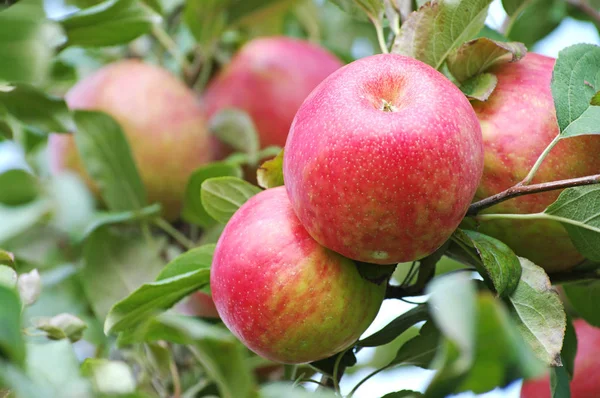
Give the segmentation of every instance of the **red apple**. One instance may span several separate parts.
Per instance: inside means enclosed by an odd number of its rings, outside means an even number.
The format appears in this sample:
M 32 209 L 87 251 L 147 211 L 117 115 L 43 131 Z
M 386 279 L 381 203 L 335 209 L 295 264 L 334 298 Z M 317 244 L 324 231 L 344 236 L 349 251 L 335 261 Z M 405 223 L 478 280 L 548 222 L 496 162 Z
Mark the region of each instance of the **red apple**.
M 185 315 L 207 318 L 219 318 L 219 316 L 212 298 L 210 294 L 203 292 L 196 292 L 180 303 L 176 307 L 177 311 Z
M 484 139 L 485 161 L 483 177 L 476 195 L 477 200 L 502 191 L 522 181 L 543 151 L 559 132 L 550 85 L 555 59 L 530 53 L 519 62 L 502 65 L 493 70 L 498 78 L 497 87 L 488 101 L 472 103 L 480 120 Z M 481 231 L 505 242 L 519 255 L 527 258 L 551 272 L 569 269 L 583 259 L 571 242 L 566 231 L 560 223 L 552 221 L 490 220 L 481 223 Z M 600 151 L 600 136 L 583 136 L 563 140 L 552 150 L 539 169 L 532 183 L 552 181 L 600 173 L 600 157 L 594 155 Z M 539 213 L 558 198 L 560 190 L 532 195 L 523 196 L 499 204 L 485 211 L 489 213 Z
M 592 326 L 580 319 L 574 321 L 574 326 L 578 342 L 577 352 L 575 360 L 575 364 L 574 377 L 570 384 L 571 392 L 571 398 L 596 398 L 600 397 L 600 359 L 597 352 L 600 348 L 600 329 Z M 525 381 L 521 391 L 521 398 L 551 398 L 551 393 L 549 375 L 536 380 Z
M 284 173 L 287 190 L 297 215 L 312 237 L 321 244 L 349 258 L 372 263 L 387 264 L 412 261 L 430 254 L 443 244 L 460 223 L 473 197 L 482 172 L 483 154 L 480 126 L 471 106 L 463 93 L 440 73 L 422 62 L 404 56 L 388 54 L 371 56 L 354 62 L 335 72 L 316 88 L 300 108 L 291 127 L 284 155 Z
M 118 62 L 102 68 L 73 87 L 65 97 L 69 108 L 104 111 L 109 114 L 121 125 L 128 141 L 151 203 L 156 201 L 162 203 L 164 216 L 172 221 L 179 215 L 188 178 L 197 167 L 211 160 L 211 144 L 202 108 L 192 91 L 176 78 L 163 69 L 137 61 L 130 60 Z M 71 135 L 53 134 L 49 140 L 49 155 L 53 172 L 70 169 L 86 176 Z M 86 177 L 91 186 L 91 180 Z
M 234 57 L 231 62 L 209 85 L 204 95 L 204 102 L 209 118 L 223 108 L 234 107 L 247 112 L 253 120 L 258 131 L 262 148 L 273 145 L 283 147 L 291 124 L 296 112 L 309 93 L 327 76 L 342 66 L 341 62 L 326 50 L 305 41 L 283 37 L 272 37 L 253 40 L 244 46 Z
M 385 281 L 379 284 L 363 279 L 352 261 L 321 246 L 310 237 L 294 213 L 284 187 L 278 187 L 261 192 L 249 200 L 236 212 L 227 225 L 216 246 L 211 271 L 211 292 L 219 314 L 224 323 L 248 348 L 267 359 L 284 363 L 304 363 L 326 358 L 350 346 L 365 331 L 377 314 L 385 293 Z

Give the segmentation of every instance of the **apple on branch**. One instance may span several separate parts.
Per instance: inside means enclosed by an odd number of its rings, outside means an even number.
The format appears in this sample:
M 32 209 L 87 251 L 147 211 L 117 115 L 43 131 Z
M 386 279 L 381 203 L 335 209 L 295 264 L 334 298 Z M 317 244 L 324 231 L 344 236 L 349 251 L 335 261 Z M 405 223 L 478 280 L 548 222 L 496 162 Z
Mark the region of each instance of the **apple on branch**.
M 211 293 L 220 316 L 230 330 L 249 348 L 265 358 L 282 363 L 306 363 L 326 358 L 351 346 L 367 328 L 376 316 L 383 300 L 388 277 L 373 281 L 365 279 L 354 262 L 319 245 L 306 231 L 294 213 L 284 187 L 278 187 L 256 194 L 238 210 L 228 223 L 216 246 L 211 271 Z
M 283 167 L 286 187 L 296 214 L 313 238 L 322 245 L 352 259 L 372 263 L 387 264 L 417 260 L 431 254 L 447 240 L 462 220 L 473 197 L 481 176 L 483 167 L 483 146 L 479 122 L 469 102 L 461 91 L 439 72 L 422 62 L 400 55 L 387 54 L 368 57 L 354 62 L 333 73 L 314 90 L 296 114 L 285 148 Z

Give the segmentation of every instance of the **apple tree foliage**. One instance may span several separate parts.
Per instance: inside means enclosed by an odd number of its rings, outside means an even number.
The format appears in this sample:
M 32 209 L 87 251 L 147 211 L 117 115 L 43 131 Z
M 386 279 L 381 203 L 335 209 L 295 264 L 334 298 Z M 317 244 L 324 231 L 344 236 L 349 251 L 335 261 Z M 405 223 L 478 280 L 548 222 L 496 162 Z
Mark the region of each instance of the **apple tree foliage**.
M 31 397 L 257 397 L 350 397 L 372 376 L 404 365 L 436 370 L 425 391 L 392 391 L 384 397 L 443 397 L 462 391 L 484 392 L 543 374 L 550 366 L 554 397 L 568 398 L 577 340 L 556 287 L 562 285 L 569 312 L 600 328 L 600 272 L 600 176 L 588 176 L 567 189 L 543 213 L 478 215 L 486 200 L 472 205 L 461 227 L 437 253 L 411 264 L 399 264 L 386 294 L 390 300 L 419 297 L 417 306 L 334 357 L 298 367 L 280 366 L 250 353 L 219 321 L 177 314 L 169 310 L 195 291 L 208 289 L 213 249 L 223 226 L 243 203 L 261 190 L 284 184 L 280 148 L 261 149 L 253 122 L 243 111 L 231 110 L 216 115 L 210 122 L 211 132 L 236 150 L 227 159 L 200 167 L 190 176 L 180 221 L 172 224 L 161 218 L 161 205 L 149 202 L 121 126 L 106 113 L 69 110 L 62 97 L 78 78 L 106 63 L 128 57 L 143 58 L 171 70 L 198 93 L 241 45 L 255 36 L 282 34 L 316 40 L 347 62 L 375 52 L 394 52 L 416 58 L 443 72 L 472 100 L 486 101 L 498 82 L 490 67 L 519 61 L 529 48 L 552 32 L 568 16 L 600 25 L 600 3 L 556 0 L 502 0 L 507 16 L 499 32 L 485 25 L 491 0 L 330 0 L 66 0 L 11 0 L 0 3 L 0 252 L 0 396 Z M 600 133 L 600 46 L 579 44 L 561 50 L 554 69 L 552 89 L 560 132 L 521 184 L 522 195 L 539 166 L 555 144 L 575 136 Z M 477 217 L 556 220 L 564 224 L 574 245 L 588 259 L 571 271 L 549 274 L 526 258 L 517 257 L 505 243 L 476 231 Z M 99 211 L 83 182 L 72 175 L 50 176 L 43 152 L 50 132 L 77 132 L 76 145 L 100 190 L 106 207 Z M 371 374 L 351 388 L 339 391 L 345 373 L 360 368 L 371 369 Z M 244 168 L 258 166 L 258 186 L 242 179 Z M 378 347 L 372 362 L 356 361 L 359 350 Z M 56 8 L 67 10 L 57 17 Z

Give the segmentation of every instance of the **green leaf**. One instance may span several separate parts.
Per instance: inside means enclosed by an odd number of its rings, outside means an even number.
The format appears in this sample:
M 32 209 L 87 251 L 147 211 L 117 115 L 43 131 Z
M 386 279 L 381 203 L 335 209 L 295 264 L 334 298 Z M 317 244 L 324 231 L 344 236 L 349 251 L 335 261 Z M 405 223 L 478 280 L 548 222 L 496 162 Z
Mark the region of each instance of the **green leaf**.
M 16 290 L 18 277 L 16 271 L 12 268 L 8 266 L 4 265 L 0 265 L 0 285 Z
M 0 284 L 0 303 L 2 303 L 2 309 L 0 312 L 0 339 L 0 361 L 6 359 L 18 366 L 23 366 L 25 359 L 25 346 L 21 329 L 21 312 L 22 306 L 16 289 Z
M 146 192 L 137 169 L 128 143 L 121 128 L 115 120 L 108 115 L 100 112 L 86 111 L 76 111 L 74 117 L 78 130 L 74 137 L 78 151 L 88 173 L 99 186 L 102 197 L 110 209 L 116 211 L 125 211 L 141 209 L 147 205 Z
M 0 44 L 0 59 L 4 61 L 0 63 L 0 81 L 11 82 L 19 82 L 41 84 L 47 79 L 51 60 L 54 54 L 54 41 L 56 37 L 56 25 L 46 19 L 43 7 L 43 2 L 38 0 L 22 0 L 8 8 L 0 11 L 0 36 L 2 40 Z
M 184 20 L 194 37 L 203 48 L 209 48 L 215 42 L 225 29 L 227 21 L 226 20 L 225 8 L 229 1 L 219 0 L 191 0 L 186 2 L 184 13 Z
M 229 7 L 227 11 L 228 23 L 231 25 L 240 25 L 248 23 L 259 23 L 268 15 L 278 11 L 285 11 L 293 5 L 299 2 L 296 0 L 229 0 Z M 380 0 L 357 0 L 364 3 L 377 4 Z
M 388 366 L 403 365 L 408 365 L 417 366 L 428 369 L 436 354 L 440 343 L 440 332 L 430 320 L 422 326 L 418 335 L 409 340 L 399 348 L 395 357 Z
M 502 0 L 502 4 L 505 11 L 509 17 L 515 17 L 518 11 L 522 11 L 523 7 L 527 5 L 527 3 L 531 1 L 529 0 Z
M 383 1 L 373 0 L 333 0 L 333 3 L 352 16 L 356 18 L 363 19 L 366 14 L 370 14 L 371 16 L 376 18 L 378 15 L 384 11 Z
M 74 315 L 65 313 L 50 317 L 44 317 L 36 319 L 35 326 L 38 329 L 44 331 L 49 339 L 54 340 L 68 339 L 72 342 L 76 342 L 82 338 L 84 332 L 87 327 L 86 323 Z
M 263 190 L 243 180 L 233 177 L 219 177 L 217 178 L 211 178 L 204 181 L 201 186 L 201 199 L 203 206 L 209 215 L 221 223 L 227 223 L 236 211 L 249 199 Z
M 216 325 L 194 317 L 185 316 L 172 313 L 163 313 L 151 319 L 144 328 L 123 331 L 119 336 L 118 343 L 122 346 L 142 342 L 153 342 L 162 340 L 182 345 L 192 344 L 200 340 L 206 340 L 229 343 L 236 341 L 235 337 L 225 328 L 221 325 Z
M 567 9 L 567 3 L 561 0 L 528 0 L 523 3 L 523 8 L 514 14 L 513 21 L 507 28 L 506 34 L 511 41 L 516 41 L 524 43 L 526 47 L 530 48 L 538 41 L 546 36 L 557 28 L 566 15 Z
M 180 255 L 167 264 L 157 277 L 156 281 L 167 279 L 198 270 L 198 267 L 205 268 L 209 268 L 212 262 L 214 251 L 217 245 L 213 244 L 208 244 L 190 250 Z
M 98 318 L 103 319 L 113 305 L 133 292 L 142 284 L 153 280 L 159 273 L 164 264 L 160 254 L 162 244 L 155 243 L 150 245 L 143 239 L 135 235 L 129 235 L 107 228 L 97 229 L 87 240 L 83 250 L 83 267 L 81 271 L 81 276 L 84 290 L 94 312 Z
M 83 231 L 79 239 L 83 240 L 90 236 L 95 231 L 104 226 L 134 222 L 138 222 L 144 220 L 150 220 L 159 216 L 161 211 L 161 205 L 157 203 L 137 210 L 117 212 L 99 212 L 94 215 L 92 219 L 88 222 Z
M 13 253 L 0 249 L 0 264 L 6 265 L 10 266 L 14 268 L 15 262 L 15 258 Z
M 514 315 L 519 329 L 526 342 L 530 345 L 539 359 L 549 366 L 559 366 L 561 362 L 560 357 L 566 325 L 566 317 L 561 300 L 556 292 L 552 287 L 550 280 L 542 268 L 523 258 L 519 258 L 522 266 L 522 275 L 516 290 L 510 295 L 509 299 L 514 309 Z
M 69 171 L 65 171 L 53 176 L 44 188 L 54 205 L 51 222 L 51 226 L 67 234 L 75 240 L 82 239 L 81 235 L 85 230 L 86 226 L 92 222 L 96 211 L 96 204 L 92 193 L 86 185 L 81 176 Z
M 569 376 L 565 368 L 566 367 L 552 367 L 550 373 L 550 383 L 552 398 L 569 398 L 571 397 L 569 380 Z
M 201 186 L 204 181 L 210 178 L 228 176 L 242 178 L 242 172 L 239 166 L 234 165 L 222 162 L 216 162 L 196 169 L 190 177 L 186 189 L 182 213 L 182 218 L 187 221 L 205 227 L 211 226 L 215 223 L 214 219 L 207 213 L 202 204 L 201 197 Z
M 568 375 L 569 379 L 572 379 L 574 375 L 575 365 L 575 359 L 577 352 L 577 348 L 578 344 L 577 337 L 573 324 L 571 317 L 567 313 L 567 320 L 565 336 L 563 342 L 563 346 L 561 352 L 561 359 L 564 367 Z
M 477 38 L 487 38 L 495 41 L 504 42 L 508 42 L 509 40 L 502 34 L 496 30 L 486 25 L 482 29 L 479 33 L 478 32 Z
M 393 51 L 397 53 L 415 58 L 439 69 L 452 51 L 466 41 L 474 37 L 484 26 L 487 10 L 491 0 L 439 0 L 426 3 L 417 11 L 412 13 L 403 24 L 394 42 Z
M 60 98 L 51 96 L 39 90 L 32 86 L 24 84 L 13 85 L 9 90 L 0 90 L 0 105 L 4 106 L 8 112 L 21 122 L 39 129 L 45 133 L 56 132 L 68 132 L 73 131 L 75 127 L 69 110 L 64 100 Z
M 67 340 L 39 343 L 31 343 L 27 344 L 27 372 L 32 381 L 44 389 L 44 394 L 37 397 L 72 397 L 91 398 L 93 397 L 90 383 L 81 377 L 80 372 L 79 362 L 76 356 L 72 344 Z
M 452 52 L 448 57 L 447 63 L 449 71 L 460 83 L 477 76 L 494 66 L 510 62 L 515 62 L 521 59 L 525 55 L 527 50 L 522 43 L 512 42 L 504 42 L 496 41 L 486 38 L 479 38 L 465 43 Z
M 47 389 L 35 383 L 20 369 L 0 359 L 0 392 L 5 393 L 4 387 L 20 398 L 37 398 L 41 397 L 48 398 L 60 398 Z M 81 398 L 87 398 L 89 397 L 81 396 Z
M 417 323 L 428 320 L 429 318 L 429 313 L 426 305 L 419 305 L 414 308 L 406 312 L 399 316 L 379 331 L 363 339 L 358 341 L 357 345 L 361 347 L 374 347 L 390 343 L 401 334 Z
M 348 350 L 343 353 L 341 358 L 338 363 L 338 357 L 340 354 L 335 354 L 327 358 L 320 360 L 311 362 L 309 365 L 316 370 L 321 373 L 332 377 L 335 371 L 336 363 L 338 364 L 338 370 L 340 371 L 348 367 L 351 367 L 357 364 L 357 359 L 353 351 L 354 350 Z
M 467 276 L 463 274 L 447 274 L 432 280 L 427 287 L 427 293 L 430 294 L 429 304 L 431 316 L 442 335 L 441 346 L 435 366 L 439 369 L 428 387 L 425 396 L 433 398 L 444 397 L 455 390 L 460 384 L 471 366 L 474 359 L 476 344 L 475 338 L 477 329 L 476 318 L 477 307 L 475 286 L 473 281 Z
M 105 359 L 88 358 L 82 363 L 81 370 L 84 375 L 91 379 L 95 391 L 105 394 L 118 395 L 133 393 L 136 388 L 136 382 L 132 371 L 126 363 L 121 361 L 112 361 Z
M 583 112 L 580 116 L 571 123 L 570 123 L 566 129 L 561 132 L 561 137 L 566 138 L 583 135 L 600 134 L 600 128 L 598 124 L 600 120 L 600 106 L 591 106 Z
M 563 224 L 576 248 L 586 257 L 594 261 L 600 261 L 600 185 L 596 184 L 595 185 L 576 187 L 567 189 L 562 192 L 554 203 L 553 203 L 542 213 L 540 218 L 550 218 Z
M 208 285 L 210 277 L 210 267 L 213 257 L 208 253 L 215 247 L 211 245 L 193 249 L 181 255 L 169 263 L 154 282 L 144 284 L 130 295 L 113 306 L 108 315 L 105 322 L 105 334 L 116 333 L 145 326 L 142 321 L 147 321 L 151 316 L 171 307 L 183 298 L 204 286 Z
M 161 21 L 161 17 L 140 1 L 132 0 L 109 0 L 69 15 L 59 21 L 67 36 L 67 45 L 92 47 L 125 44 L 142 35 L 150 32 L 153 25 Z
M 215 114 L 209 121 L 209 130 L 220 140 L 238 151 L 245 153 L 248 157 L 248 162 L 255 165 L 258 161 L 258 154 L 260 147 L 259 137 L 253 122 L 249 115 L 244 111 L 234 108 L 226 108 Z
M 254 389 L 254 380 L 250 369 L 246 364 L 247 351 L 244 346 L 223 329 L 219 332 L 215 332 L 216 326 L 211 330 L 201 321 L 179 316 L 169 316 L 165 314 L 157 319 L 164 325 L 169 334 L 164 336 L 168 338 L 174 334 L 179 336 L 178 343 L 187 345 L 195 357 L 201 364 L 209 377 L 217 384 L 221 398 L 251 397 Z
M 600 327 L 600 312 L 598 311 L 597 304 L 600 300 L 600 282 L 595 281 L 593 282 L 585 282 L 571 283 L 563 285 L 564 291 L 570 303 L 579 315 L 588 323 L 596 327 Z
M 518 285 L 521 277 L 521 265 L 518 258 L 508 246 L 496 239 L 478 232 L 458 229 L 455 233 L 453 237 L 471 249 L 475 249 L 477 254 L 481 260 L 477 267 L 483 277 L 491 281 L 494 288 L 500 297 L 505 297 L 514 292 Z
M 17 206 L 32 202 L 37 197 L 40 192 L 40 188 L 37 178 L 30 173 L 22 169 L 10 169 L 0 174 L 0 203 L 9 206 Z
M 283 156 L 284 152 L 282 149 L 276 157 L 261 164 L 257 171 L 257 181 L 259 186 L 265 189 L 272 188 L 284 185 L 283 166 Z
M 600 89 L 600 47 L 589 44 L 576 44 L 561 51 L 555 64 L 551 86 L 561 137 L 571 137 L 586 134 L 600 134 L 598 124 L 600 120 L 600 107 L 591 105 L 591 100 Z
M 521 378 L 534 378 L 543 375 L 546 371 L 546 365 L 538 359 L 533 351 L 523 339 L 502 302 L 496 299 L 488 292 L 481 292 L 478 297 L 477 334 L 476 338 L 477 346 L 473 365 L 458 391 L 471 391 L 477 394 L 484 393 L 499 387 L 504 387 Z
M 419 398 L 424 397 L 422 393 L 410 390 L 401 390 L 401 391 L 389 393 L 380 398 Z
M 452 340 L 461 351 L 468 355 L 473 353 L 474 348 L 476 325 L 475 326 L 476 303 L 476 293 L 474 284 L 470 278 L 463 274 L 446 274 L 433 280 L 427 287 L 427 293 L 431 295 L 428 303 L 431 315 L 436 325 L 440 330 L 448 339 Z
M 592 98 L 590 101 L 590 105 L 595 106 L 600 106 L 600 91 L 598 91 Z
M 486 101 L 494 90 L 497 84 L 497 77 L 490 73 L 483 73 L 464 81 L 459 87 L 462 92 L 471 100 Z
M 36 201 L 20 206 L 14 206 L 8 207 L 0 204 L 0 220 L 2 220 L 2 225 L 0 229 L 0 243 L 5 242 L 12 238 L 17 236 L 30 228 L 50 213 L 51 209 L 51 205 L 49 201 L 45 200 L 36 200 Z

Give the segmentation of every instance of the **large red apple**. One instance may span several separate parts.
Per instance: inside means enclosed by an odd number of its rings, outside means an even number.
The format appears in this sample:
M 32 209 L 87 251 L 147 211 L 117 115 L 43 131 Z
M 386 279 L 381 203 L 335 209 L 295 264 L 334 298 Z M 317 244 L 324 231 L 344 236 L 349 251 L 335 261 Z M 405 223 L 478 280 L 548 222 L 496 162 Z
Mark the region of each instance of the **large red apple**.
M 484 142 L 485 158 L 484 174 L 476 195 L 478 199 L 490 196 L 513 186 L 523 180 L 541 153 L 559 132 L 550 85 L 555 60 L 538 54 L 530 53 L 518 63 L 505 64 L 493 70 L 498 78 L 497 87 L 488 101 L 472 103 L 481 123 Z M 553 221 L 489 220 L 481 223 L 481 231 L 505 242 L 519 255 L 527 258 L 549 271 L 557 271 L 571 268 L 583 259 L 571 242 L 566 231 L 560 223 Z M 600 136 L 583 136 L 563 140 L 552 150 L 539 169 L 532 183 L 552 181 L 600 173 L 600 158 L 596 154 L 600 152 Z M 485 211 L 489 213 L 531 213 L 540 212 L 557 199 L 560 190 L 524 196 L 501 203 Z
M 287 190 L 296 213 L 313 238 L 323 245 L 352 259 L 373 263 L 388 264 L 416 260 L 433 252 L 447 240 L 464 216 L 481 177 L 483 162 L 483 152 L 480 126 L 471 106 L 463 93 L 440 73 L 422 62 L 399 55 L 376 55 L 353 62 L 334 73 L 315 89 L 299 110 L 291 127 L 284 154 L 284 173 Z
M 282 363 L 306 363 L 330 356 L 350 346 L 365 331 L 377 314 L 385 293 L 385 280 L 378 284 L 362 278 L 355 263 L 321 246 L 310 237 L 294 213 L 284 188 L 279 187 L 264 191 L 253 197 L 236 212 L 227 225 L 217 244 L 211 270 L 211 292 L 221 319 L 246 346 L 263 357 Z
M 571 398 L 596 398 L 600 397 L 600 358 L 598 355 L 600 348 L 600 329 L 592 326 L 580 319 L 574 321 L 574 326 L 578 342 L 577 352 L 575 360 L 575 364 L 574 377 L 570 384 L 571 392 Z M 550 398 L 551 396 L 549 375 L 536 380 L 525 381 L 521 391 L 521 398 Z
M 326 50 L 305 41 L 282 37 L 256 39 L 248 43 L 239 51 L 228 65 L 209 85 L 204 95 L 204 104 L 209 117 L 224 108 L 235 107 L 247 112 L 253 120 L 258 131 L 262 147 L 274 145 L 283 147 L 291 124 L 296 112 L 309 93 L 327 76 L 342 66 L 341 62 Z
M 179 214 L 188 178 L 197 167 L 211 160 L 211 143 L 201 105 L 191 90 L 165 70 L 142 62 L 130 60 L 118 62 L 102 68 L 73 87 L 65 97 L 69 108 L 104 111 L 113 117 L 122 127 L 130 146 L 139 171 L 146 188 L 150 202 L 161 202 L 166 219 L 175 219 Z M 49 153 L 53 172 L 70 169 L 86 176 L 71 135 L 53 134 L 49 140 Z

